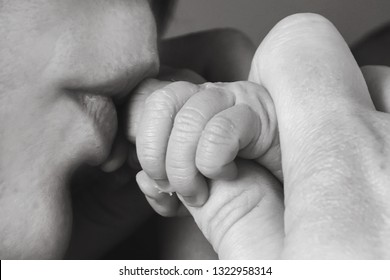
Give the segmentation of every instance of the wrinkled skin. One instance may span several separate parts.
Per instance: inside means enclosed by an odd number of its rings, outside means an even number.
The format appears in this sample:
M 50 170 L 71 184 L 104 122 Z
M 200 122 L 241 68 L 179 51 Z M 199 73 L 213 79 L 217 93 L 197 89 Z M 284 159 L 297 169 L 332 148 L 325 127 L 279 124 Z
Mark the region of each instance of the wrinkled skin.
M 156 228 L 160 224 L 156 222 L 152 225 L 148 221 L 153 216 L 153 212 L 137 185 L 134 178 L 140 168 L 135 149 L 135 140 L 126 141 L 122 132 L 118 132 L 110 155 L 103 164 L 97 167 L 85 166 L 79 167 L 72 177 L 71 185 L 72 189 L 73 221 L 72 237 L 67 251 L 66 258 L 71 259 L 88 259 L 105 258 L 107 254 L 125 240 L 133 238 L 133 234 L 145 235 L 142 227 L 145 223 Z M 155 247 L 153 251 L 142 249 L 142 246 L 150 246 L 151 242 L 146 238 L 136 244 L 129 243 L 131 248 L 122 248 L 121 250 L 127 251 L 126 257 L 133 258 L 139 258 L 136 247 L 143 251 L 144 256 L 150 257 L 163 255 L 168 258 L 170 253 L 183 246 L 196 246 L 201 259 L 209 254 L 207 250 L 198 248 L 202 243 L 206 247 L 210 246 L 198 230 L 191 217 L 184 217 L 180 219 L 173 219 L 169 222 L 164 220 L 157 232 L 153 233 L 154 239 L 161 240 L 163 245 L 169 243 L 173 236 L 183 230 L 189 231 L 188 237 L 191 241 L 176 242 L 166 251 L 160 253 L 159 242 L 153 245 Z M 122 111 L 129 112 L 128 126 L 136 130 L 138 122 L 137 110 L 146 94 L 152 92 L 160 86 L 170 84 L 172 79 L 197 83 L 205 83 L 204 79 L 194 72 L 186 69 L 182 70 L 173 69 L 162 66 L 157 77 L 160 81 L 154 80 L 149 83 L 143 83 L 132 91 L 133 101 L 130 106 L 121 106 Z M 199 242 L 192 242 L 195 235 Z M 193 254 L 185 254 L 187 258 Z M 169 235 L 163 233 L 169 231 Z
M 375 112 L 361 76 L 342 41 L 325 20 L 309 17 L 289 26 L 288 19 L 270 35 L 260 49 L 252 70 L 252 81 L 263 85 L 274 100 L 280 128 L 286 196 L 283 204 L 278 183 L 270 173 L 251 163 L 238 162 L 237 179 L 229 182 L 218 180 L 211 182 L 210 197 L 202 207 L 192 207 L 186 204 L 204 233 L 222 258 L 301 257 L 388 257 L 388 192 L 383 183 L 388 181 L 386 170 L 388 143 L 385 133 L 388 124 L 387 115 Z M 72 1 L 0 1 L 0 37 L 5 38 L 0 45 L 0 233 L 0 255 L 1 259 L 20 258 L 61 258 L 65 252 L 70 234 L 71 215 L 67 184 L 70 176 L 77 167 L 85 163 L 97 165 L 108 159 L 117 125 L 113 102 L 120 104 L 127 93 L 143 79 L 156 73 L 158 65 L 154 22 L 147 1 Z M 389 108 L 386 102 L 387 69 L 368 67 L 365 71 L 376 108 Z M 230 221 L 224 213 L 243 205 L 242 201 L 253 207 L 242 207 L 239 215 Z M 278 35 L 289 42 L 278 49 Z M 299 25 L 317 30 L 311 33 L 301 32 Z M 320 102 L 311 96 L 313 92 L 321 94 Z M 303 40 L 293 40 L 297 35 L 307 34 Z M 313 125 L 308 125 L 303 119 L 311 119 Z M 251 242 L 249 249 L 249 237 L 261 242 Z M 360 141 L 352 145 L 351 137 Z M 374 154 L 376 147 L 381 147 L 380 152 Z M 293 82 L 306 81 L 303 86 Z M 283 205 L 287 211 L 283 220 Z M 325 176 L 327 180 L 319 180 L 319 176 Z M 309 50 L 315 50 L 316 55 L 311 55 Z M 318 172 L 325 168 L 326 174 Z M 312 177 L 306 175 L 314 170 Z M 281 67 L 286 62 L 290 67 Z M 309 40 L 312 35 L 316 40 Z
M 318 15 L 305 14 L 288 17 L 275 26 L 260 46 L 253 61 L 249 80 L 264 87 L 273 100 L 275 111 L 263 105 L 263 118 L 257 114 L 234 114 L 234 102 L 224 108 L 224 99 L 229 98 L 231 85 L 215 86 L 220 90 L 206 94 L 196 86 L 187 84 L 173 84 L 154 93 L 146 100 L 141 122 L 143 126 L 138 131 L 140 139 L 138 150 L 143 171 L 137 175 L 137 181 L 154 209 L 161 214 L 169 216 L 179 212 L 177 198 L 185 205 L 220 258 L 310 258 L 349 259 L 390 258 L 390 250 L 389 159 L 390 139 L 387 133 L 390 127 L 389 106 L 389 69 L 384 67 L 363 68 L 367 82 L 343 39 L 331 23 Z M 245 146 L 226 144 L 227 139 L 244 139 L 253 132 L 238 124 L 253 124 L 253 120 L 275 120 L 276 117 L 279 134 L 272 129 L 260 132 L 267 133 L 255 139 L 275 139 L 259 143 L 260 156 L 269 153 L 262 164 L 268 171 L 254 162 L 237 161 L 227 165 Z M 242 84 L 233 92 L 250 100 L 250 96 L 244 94 L 253 84 Z M 258 101 L 267 102 L 267 94 L 258 86 Z M 284 175 L 278 174 L 273 168 L 278 160 Z M 157 123 L 159 128 L 159 138 L 155 137 L 151 129 Z M 204 138 L 209 141 L 207 153 L 202 153 Z M 152 159 L 166 158 L 154 166 Z M 216 136 L 207 137 L 210 131 L 218 131 Z M 204 155 L 211 155 L 202 167 Z M 166 191 L 177 192 L 178 196 L 170 196 Z M 178 98 L 177 91 L 188 97 Z M 216 117 L 223 110 L 224 118 Z M 231 132 L 230 138 L 220 137 Z M 283 191 L 277 178 L 283 181 Z M 202 175 L 212 179 L 207 182 Z M 210 123 L 214 130 L 207 129 Z M 257 102 L 249 102 L 251 107 Z M 178 143 L 175 148 L 170 143 Z
M 127 141 L 117 131 L 117 116 L 112 103 L 120 107 L 127 95 L 141 80 L 157 75 L 158 63 L 154 20 L 146 0 L 116 1 L 52 1 L 40 0 L 33 3 L 18 0 L 0 2 L 0 37 L 5 38 L 0 45 L 0 113 L 1 117 L 0 201 L 1 218 L 0 227 L 0 258 L 62 258 L 68 246 L 72 222 L 69 194 L 70 178 L 73 178 L 73 210 L 75 214 L 73 236 L 67 258 L 98 258 L 136 229 L 139 224 L 150 216 L 150 211 L 137 192 L 132 171 L 125 165 L 116 173 L 105 174 L 96 168 L 83 167 L 87 164 L 97 166 L 107 172 L 115 171 L 124 163 L 127 154 L 119 152 L 129 148 Z M 207 74 L 217 79 L 236 76 L 237 67 L 228 67 L 226 73 L 201 64 L 209 70 Z M 177 62 L 170 61 L 177 67 L 189 67 L 187 63 L 182 64 L 192 51 L 182 51 Z M 223 37 L 233 42 L 242 35 L 230 30 Z M 203 34 L 195 34 L 182 38 L 186 40 L 204 40 Z M 248 55 L 244 63 L 240 58 L 240 69 L 249 68 L 250 60 Z M 235 44 L 239 49 L 254 48 L 246 42 Z M 166 48 L 171 49 L 183 42 L 168 42 Z M 186 79 L 182 72 L 178 79 Z
M 103 162 L 110 153 L 112 142 L 117 129 L 117 118 L 114 103 L 120 104 L 127 93 L 144 78 L 155 75 L 158 69 L 155 23 L 148 2 L 143 0 L 127 1 L 123 0 L 105 1 L 48 0 L 30 1 L 1 1 L 0 18 L 0 127 L 0 259 L 31 258 L 62 258 L 69 240 L 71 225 L 71 211 L 67 185 L 70 176 L 77 167 L 85 163 L 97 165 Z

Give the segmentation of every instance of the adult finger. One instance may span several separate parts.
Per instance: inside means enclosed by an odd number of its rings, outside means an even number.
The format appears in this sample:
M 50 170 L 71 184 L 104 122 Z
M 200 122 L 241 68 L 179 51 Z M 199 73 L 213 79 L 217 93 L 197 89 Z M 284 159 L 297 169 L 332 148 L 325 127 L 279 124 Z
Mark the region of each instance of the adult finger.
M 175 82 L 155 91 L 152 95 L 149 96 L 144 103 L 144 107 L 143 116 L 140 121 L 136 139 L 137 153 L 140 163 L 145 172 L 154 180 L 163 180 L 167 179 L 166 168 L 165 164 L 166 158 L 166 153 L 168 142 L 172 129 L 175 116 L 188 99 L 198 91 L 198 86 L 188 82 Z
M 361 69 L 362 71 L 369 89 L 370 95 L 375 106 L 377 110 L 386 113 L 390 113 L 390 67 L 384 66 L 365 66 Z
M 168 144 L 166 162 L 166 169 L 169 181 L 174 190 L 180 194 L 187 202 L 190 206 L 200 206 L 204 204 L 208 197 L 208 188 L 205 179 L 199 172 L 195 163 L 197 146 L 203 130 L 208 122 L 213 116 L 226 109 L 234 105 L 235 100 L 234 95 L 223 90 L 218 87 L 210 85 L 203 86 L 203 90 L 192 97 L 186 102 L 176 116 Z
M 310 14 L 303 14 L 289 17 L 281 21 L 268 35 L 259 48 L 254 60 L 250 76 L 251 80 L 262 84 L 270 93 L 274 101 L 278 119 L 283 166 L 285 198 L 285 225 L 286 235 L 284 258 L 347 258 L 359 256 L 369 257 L 375 244 L 374 239 L 367 238 L 376 226 L 373 218 L 377 210 L 371 203 L 373 194 L 366 184 L 372 177 L 361 164 L 373 161 L 369 157 L 374 154 L 368 153 L 367 143 L 375 143 L 366 120 L 375 110 L 362 74 L 347 45 L 333 25 L 321 16 Z M 369 198 L 370 203 L 362 208 L 362 202 Z

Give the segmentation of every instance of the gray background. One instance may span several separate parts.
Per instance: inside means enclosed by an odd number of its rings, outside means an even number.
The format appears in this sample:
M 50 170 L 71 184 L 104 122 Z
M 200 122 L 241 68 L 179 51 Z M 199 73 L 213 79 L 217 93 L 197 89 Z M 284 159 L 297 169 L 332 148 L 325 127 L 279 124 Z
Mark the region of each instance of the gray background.
M 383 24 L 390 21 L 390 0 L 179 0 L 177 10 L 167 34 L 169 36 L 179 35 L 185 33 L 217 27 L 234 27 L 247 33 L 256 44 L 260 43 L 269 30 L 281 19 L 288 15 L 299 12 L 313 12 L 322 14 L 331 20 L 349 43 L 354 43 L 366 33 Z

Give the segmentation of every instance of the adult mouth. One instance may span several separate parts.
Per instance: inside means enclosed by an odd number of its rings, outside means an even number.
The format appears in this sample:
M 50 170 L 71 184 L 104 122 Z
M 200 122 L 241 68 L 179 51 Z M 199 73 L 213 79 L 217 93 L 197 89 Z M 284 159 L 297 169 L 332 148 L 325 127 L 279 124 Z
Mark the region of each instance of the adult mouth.
M 117 112 L 115 106 L 111 97 L 99 95 L 85 94 L 78 94 L 78 100 L 83 110 L 87 115 L 88 119 L 92 120 L 96 136 L 96 141 L 93 148 L 93 159 L 89 163 L 93 165 L 99 165 L 109 156 L 114 139 L 117 131 L 118 125 Z

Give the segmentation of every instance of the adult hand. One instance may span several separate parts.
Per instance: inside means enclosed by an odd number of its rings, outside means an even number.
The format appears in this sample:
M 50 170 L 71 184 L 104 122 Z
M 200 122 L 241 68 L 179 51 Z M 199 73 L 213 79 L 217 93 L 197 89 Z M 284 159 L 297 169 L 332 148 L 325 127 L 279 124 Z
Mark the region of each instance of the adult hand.
M 284 206 L 278 192 L 278 182 L 263 170 L 247 165 L 239 166 L 238 179 L 230 182 L 222 181 L 210 181 L 210 198 L 202 207 L 192 207 L 183 200 L 188 209 L 221 258 L 389 258 L 390 211 L 388 182 L 390 178 L 388 165 L 389 161 L 390 140 L 386 133 L 390 125 L 390 115 L 376 111 L 362 74 L 349 50 L 347 45 L 332 24 L 320 16 L 309 14 L 290 16 L 278 24 L 270 33 L 259 48 L 252 65 L 250 80 L 264 86 L 269 92 L 275 104 L 279 127 L 284 181 Z M 386 87 L 387 75 L 374 75 L 374 84 L 379 86 L 372 95 L 382 109 L 387 111 Z M 151 190 L 155 182 L 146 176 L 137 176 L 141 188 Z
M 389 159 L 390 139 L 386 132 L 390 126 L 390 116 L 376 111 L 362 74 L 347 45 L 332 24 L 320 16 L 310 14 L 293 16 L 284 20 L 273 29 L 259 48 L 254 61 L 250 79 L 263 85 L 268 89 L 275 103 L 278 118 L 284 179 L 285 207 L 284 223 L 286 236 L 281 256 L 285 258 L 386 258 L 390 257 L 389 236 L 390 212 L 388 183 L 390 178 L 389 173 Z

